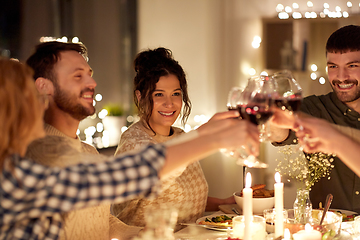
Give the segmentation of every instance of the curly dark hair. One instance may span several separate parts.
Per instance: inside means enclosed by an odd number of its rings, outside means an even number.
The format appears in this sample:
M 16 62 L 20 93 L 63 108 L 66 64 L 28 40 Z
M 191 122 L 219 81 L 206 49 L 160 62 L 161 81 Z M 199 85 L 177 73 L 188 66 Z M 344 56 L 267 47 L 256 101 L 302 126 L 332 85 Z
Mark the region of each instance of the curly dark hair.
M 134 100 L 138 110 L 140 118 L 146 121 L 146 122 L 151 129 L 149 122 L 153 107 L 153 102 L 152 95 L 156 87 L 156 84 L 162 76 L 167 76 L 171 74 L 175 75 L 178 79 L 180 83 L 180 87 L 182 91 L 182 98 L 184 105 L 181 115 L 182 123 L 184 125 L 189 117 L 191 110 L 191 103 L 188 96 L 186 75 L 183 69 L 178 62 L 173 59 L 171 50 L 162 47 L 151 50 L 150 49 L 140 52 L 136 57 L 134 61 L 134 67 L 136 74 L 134 80 Z M 141 95 L 140 101 L 137 100 L 136 91 L 139 91 Z
M 27 60 L 26 62 L 34 71 L 34 78 L 35 80 L 40 77 L 46 78 L 56 83 L 56 78 L 53 71 L 54 65 L 58 62 L 61 52 L 68 51 L 75 51 L 82 55 L 86 60 L 88 59 L 87 48 L 81 43 L 67 43 L 54 41 L 42 43 L 36 46 L 35 51 Z
M 348 25 L 341 28 L 340 28 L 331 34 L 331 35 L 328 39 L 326 45 L 326 52 L 333 53 L 342 53 L 356 51 L 360 51 L 360 26 L 354 25 Z

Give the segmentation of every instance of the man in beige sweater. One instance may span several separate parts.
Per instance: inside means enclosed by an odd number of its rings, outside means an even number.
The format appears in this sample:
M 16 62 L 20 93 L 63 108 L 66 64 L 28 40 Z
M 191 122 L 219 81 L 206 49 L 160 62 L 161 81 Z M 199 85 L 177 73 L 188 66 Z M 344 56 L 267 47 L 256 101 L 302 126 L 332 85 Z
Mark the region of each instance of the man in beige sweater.
M 27 64 L 32 67 L 35 73 L 34 77 L 36 86 L 40 94 L 46 95 L 49 101 L 49 105 L 44 115 L 46 136 L 45 138 L 34 141 L 28 148 L 27 156 L 44 165 L 64 167 L 85 161 L 99 161 L 101 157 L 95 148 L 85 143 L 81 142 L 76 134 L 80 121 L 96 112 L 93 104 L 94 90 L 96 86 L 96 82 L 92 77 L 92 70 L 87 61 L 87 50 L 85 46 L 81 44 L 54 42 L 46 42 L 38 45 L 34 54 L 27 59 Z M 110 205 L 103 205 L 95 207 L 74 211 L 63 215 L 64 222 L 63 229 L 60 239 L 93 240 L 108 240 L 112 238 L 123 239 L 127 239 L 126 233 L 138 232 L 140 228 L 128 226 L 110 214 Z M 83 157 L 85 153 L 88 157 Z

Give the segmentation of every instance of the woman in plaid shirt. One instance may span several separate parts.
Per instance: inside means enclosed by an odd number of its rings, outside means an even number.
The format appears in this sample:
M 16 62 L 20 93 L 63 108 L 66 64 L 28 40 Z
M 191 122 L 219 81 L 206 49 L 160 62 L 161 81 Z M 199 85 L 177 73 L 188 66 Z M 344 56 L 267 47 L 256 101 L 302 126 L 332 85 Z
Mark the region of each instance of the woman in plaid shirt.
M 0 59 L 0 120 L 1 124 L 0 131 L 1 135 L 0 146 L 0 239 L 57 239 L 62 225 L 61 213 L 94 205 L 125 201 L 137 196 L 150 197 L 157 194 L 159 179 L 177 169 L 182 168 L 195 161 L 216 151 L 220 148 L 235 148 L 251 141 L 256 148 L 247 151 L 258 152 L 258 134 L 257 127 L 245 121 L 234 119 L 239 114 L 232 111 L 216 114 L 209 122 L 198 129 L 190 138 L 184 134 L 184 139 L 172 143 L 167 146 L 159 144 L 148 146 L 137 151 L 118 156 L 114 158 L 107 158 L 99 163 L 80 164 L 64 168 L 51 168 L 40 165 L 22 157 L 25 153 L 29 143 L 35 139 L 45 136 L 42 117 L 46 104 L 46 98 L 39 96 L 33 81 L 31 69 L 25 65 L 11 60 Z

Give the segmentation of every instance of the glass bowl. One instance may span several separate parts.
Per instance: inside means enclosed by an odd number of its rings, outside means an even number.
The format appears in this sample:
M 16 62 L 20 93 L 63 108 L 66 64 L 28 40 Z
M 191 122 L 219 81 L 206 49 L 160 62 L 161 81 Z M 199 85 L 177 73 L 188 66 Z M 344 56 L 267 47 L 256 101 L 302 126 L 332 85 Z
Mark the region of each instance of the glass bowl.
M 320 231 L 322 234 L 322 240 L 332 240 L 335 236 L 339 235 L 341 230 L 342 216 L 339 212 L 332 212 L 328 211 L 321 226 L 319 225 L 322 215 L 323 211 L 315 209 L 312 212 L 312 218 L 309 222 L 313 229 Z M 291 234 L 293 234 L 301 230 L 305 230 L 305 224 L 295 223 L 294 214 L 294 209 L 287 209 L 288 213 L 288 220 L 285 224 L 284 228 L 288 228 Z

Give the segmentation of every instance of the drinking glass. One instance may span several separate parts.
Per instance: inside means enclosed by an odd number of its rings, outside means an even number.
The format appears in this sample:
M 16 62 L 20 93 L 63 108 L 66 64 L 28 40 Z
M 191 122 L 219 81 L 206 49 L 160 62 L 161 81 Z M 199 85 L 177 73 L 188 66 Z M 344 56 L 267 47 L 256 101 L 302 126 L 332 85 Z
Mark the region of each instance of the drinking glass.
M 293 76 L 290 70 L 284 70 L 279 72 L 274 73 L 271 77 L 271 79 L 274 83 L 275 88 L 277 93 L 275 97 L 275 105 L 281 109 L 290 113 L 288 114 L 293 114 L 299 110 L 302 100 L 302 89 Z
M 264 219 L 265 217 L 266 227 L 266 231 L 269 233 L 274 233 L 275 231 L 275 227 L 276 213 L 275 209 L 266 209 L 263 211 Z M 287 222 L 288 214 L 287 210 L 283 210 L 284 222 Z
M 289 70 L 284 70 L 274 73 L 271 77 L 271 79 L 274 83 L 276 90 L 277 94 L 275 95 L 274 102 L 277 107 L 286 112 L 290 115 L 294 115 L 294 119 L 298 117 L 296 113 L 297 113 L 300 108 L 303 97 L 302 94 L 302 89 Z M 303 130 L 303 126 L 299 126 L 299 130 Z M 299 150 L 302 150 L 302 147 L 300 145 Z
M 135 237 L 134 240 L 175 240 L 174 231 L 177 222 L 178 214 L 178 210 L 170 205 L 162 205 L 156 204 L 153 206 L 148 206 L 144 211 L 144 215 L 146 223 L 145 228 L 140 232 L 139 237 Z
M 233 87 L 229 92 L 228 96 L 227 105 L 228 110 L 234 110 L 239 111 L 239 106 L 241 98 L 241 95 L 243 91 L 243 88 L 239 87 Z
M 269 165 L 260 161 L 256 156 L 247 154 L 244 148 L 244 146 L 242 146 L 237 149 L 233 150 L 223 149 L 219 150 L 228 156 L 229 156 L 237 158 L 236 164 L 241 165 L 242 165 L 246 167 L 255 168 L 265 168 Z M 243 118 L 242 113 L 240 107 L 242 104 L 242 100 L 243 88 L 237 87 L 233 87 L 230 91 L 228 95 L 228 97 L 227 106 L 228 110 L 232 110 L 239 111 L 240 115 L 240 118 Z
M 262 127 L 273 114 L 271 107 L 273 96 L 275 89 L 273 85 L 273 82 L 269 81 L 269 77 L 265 76 L 257 76 L 249 79 L 247 85 L 244 90 L 238 87 L 233 87 L 229 93 L 227 106 L 229 110 L 238 110 L 241 118 L 252 122 L 260 127 L 260 139 L 265 140 L 265 131 L 262 131 L 263 127 Z M 258 158 L 253 155 L 247 155 L 243 148 L 243 147 L 234 151 L 222 150 L 227 154 L 234 157 L 237 157 L 237 164 L 252 168 L 266 168 L 269 166 L 265 163 L 261 162 Z
M 253 240 L 264 239 L 266 238 L 267 232 L 266 234 L 265 218 L 260 216 L 251 216 L 250 226 L 247 228 L 250 230 L 249 239 Z M 236 238 L 244 239 L 245 231 L 245 219 L 243 215 L 239 216 L 237 216 L 233 218 L 233 231 L 232 235 L 235 239 Z
M 265 125 L 270 118 L 273 114 L 272 105 L 275 97 L 276 91 L 274 83 L 268 76 L 264 76 L 256 76 L 249 78 L 248 83 L 243 92 L 241 96 L 240 104 L 241 104 L 240 108 L 241 116 L 246 119 L 259 126 L 260 136 L 260 141 L 263 142 L 268 140 L 270 136 L 270 132 L 268 132 Z

